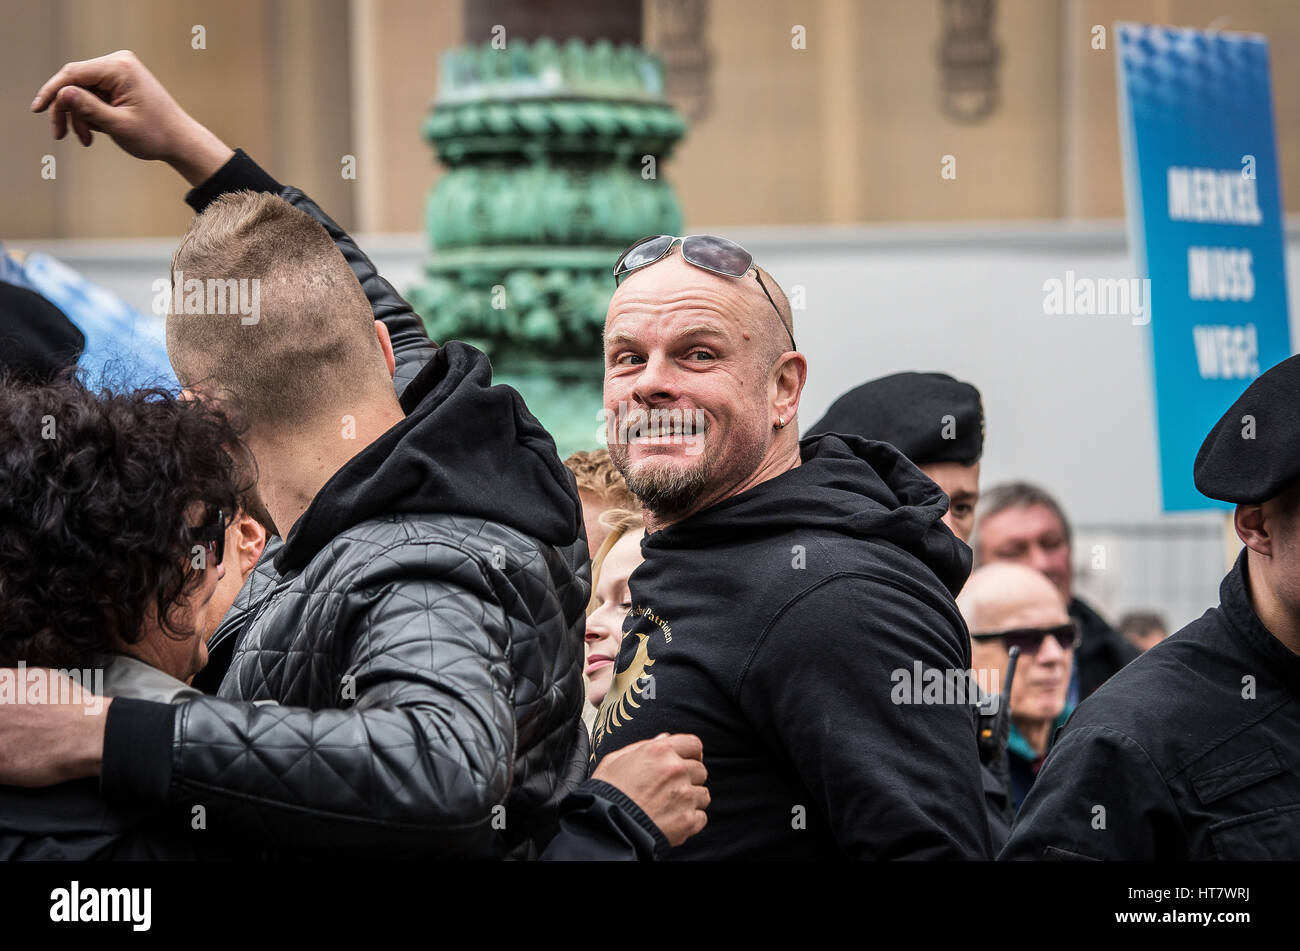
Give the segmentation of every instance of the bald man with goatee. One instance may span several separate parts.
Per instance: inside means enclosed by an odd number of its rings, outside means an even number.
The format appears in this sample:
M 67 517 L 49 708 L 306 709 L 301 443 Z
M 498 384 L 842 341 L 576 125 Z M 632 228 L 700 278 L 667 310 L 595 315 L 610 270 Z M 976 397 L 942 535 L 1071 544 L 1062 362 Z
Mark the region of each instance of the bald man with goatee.
M 660 236 L 637 243 L 620 258 L 605 328 L 605 406 L 608 419 L 633 421 L 610 429 L 610 455 L 644 506 L 648 535 L 643 543 L 644 563 L 630 576 L 630 609 L 614 679 L 594 728 L 596 762 L 632 743 L 665 732 L 689 731 L 701 737 L 711 793 L 707 827 L 667 855 L 679 859 L 984 858 L 991 852 L 982 799 L 973 707 L 963 703 L 899 704 L 891 697 L 894 673 L 921 667 L 966 671 L 970 645 L 953 597 L 969 574 L 970 552 L 941 522 L 947 500 L 935 485 L 890 444 L 830 434 L 798 442 L 797 415 L 808 363 L 795 347 L 789 303 L 774 280 L 740 247 L 722 238 Z

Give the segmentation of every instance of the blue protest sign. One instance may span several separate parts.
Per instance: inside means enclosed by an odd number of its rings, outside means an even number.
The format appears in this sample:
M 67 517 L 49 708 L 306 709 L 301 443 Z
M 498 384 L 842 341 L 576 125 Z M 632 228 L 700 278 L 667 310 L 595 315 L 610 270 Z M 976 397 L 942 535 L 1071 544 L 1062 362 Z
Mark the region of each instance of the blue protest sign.
M 1222 506 L 1196 491 L 1191 473 L 1197 449 L 1215 422 L 1259 373 L 1292 354 L 1286 285 L 1281 188 L 1275 137 L 1267 39 L 1261 36 L 1118 23 L 1116 60 L 1130 245 L 1140 274 L 1150 279 L 1149 313 L 1164 511 L 1188 511 Z

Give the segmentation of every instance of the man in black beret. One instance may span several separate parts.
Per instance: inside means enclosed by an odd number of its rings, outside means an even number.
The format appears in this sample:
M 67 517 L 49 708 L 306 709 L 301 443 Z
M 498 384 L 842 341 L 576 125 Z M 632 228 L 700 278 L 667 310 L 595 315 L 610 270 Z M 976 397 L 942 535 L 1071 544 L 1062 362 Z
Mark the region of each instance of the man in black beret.
M 42 296 L 26 288 L 0 280 L 0 372 L 6 379 L 41 383 L 49 381 L 60 371 L 76 363 L 84 347 L 84 337 L 59 308 Z
M 806 435 L 810 436 L 829 432 L 856 435 L 894 445 L 944 491 L 951 503 L 943 520 L 958 538 L 969 544 L 979 493 L 979 472 L 984 440 L 984 417 L 980 393 L 974 386 L 942 373 L 901 372 L 865 383 L 841 395 Z
M 1257 378 L 1209 433 L 1196 459 L 1194 473 L 1196 488 L 1209 497 L 1235 503 L 1234 527 L 1245 548 L 1219 587 L 1221 604 L 1140 656 L 1083 702 L 1062 730 L 1022 808 L 1002 857 L 1016 859 L 1243 860 L 1300 858 L 1300 610 L 1300 355 L 1283 361 Z

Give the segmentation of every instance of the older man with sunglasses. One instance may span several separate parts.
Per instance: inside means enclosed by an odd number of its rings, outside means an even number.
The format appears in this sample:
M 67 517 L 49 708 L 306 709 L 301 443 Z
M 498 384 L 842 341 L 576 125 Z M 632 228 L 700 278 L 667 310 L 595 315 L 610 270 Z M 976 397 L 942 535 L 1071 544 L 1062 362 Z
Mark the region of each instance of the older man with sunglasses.
M 643 562 L 629 579 L 631 605 L 613 680 L 594 726 L 596 763 L 632 743 L 666 732 L 689 731 L 701 737 L 711 790 L 707 827 L 669 853 L 669 858 L 721 859 L 880 858 L 981 858 L 989 856 L 973 708 L 965 697 L 901 704 L 892 688 L 900 670 L 966 671 L 970 645 L 953 597 L 969 573 L 970 552 L 941 522 L 947 502 L 939 488 L 889 444 L 829 434 L 799 442 L 797 416 L 808 363 L 795 347 L 791 308 L 776 282 L 736 243 L 712 236 L 661 236 L 637 242 L 619 259 L 605 329 L 605 413 L 630 425 L 609 428 L 611 457 L 642 504 L 647 525 Z
M 957 600 L 972 639 L 972 667 L 978 681 L 987 685 L 990 692 L 1000 692 L 1007 675 L 1011 649 L 1019 647 L 1020 656 L 1010 694 L 1010 727 L 1007 745 L 1009 775 L 1014 806 L 1018 810 L 1043 763 L 1057 728 L 1069 717 L 1067 694 L 1079 633 L 1058 591 L 1045 575 L 1027 566 L 997 562 L 975 570 Z

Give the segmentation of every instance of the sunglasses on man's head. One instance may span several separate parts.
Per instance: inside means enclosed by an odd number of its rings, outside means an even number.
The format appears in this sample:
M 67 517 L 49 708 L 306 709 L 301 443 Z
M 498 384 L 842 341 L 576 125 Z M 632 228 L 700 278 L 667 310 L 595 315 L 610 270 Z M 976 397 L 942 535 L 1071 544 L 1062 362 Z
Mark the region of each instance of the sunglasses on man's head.
M 680 243 L 682 258 L 689 264 L 714 273 L 738 279 L 745 277 L 753 264 L 753 257 L 747 250 L 729 239 L 710 235 L 673 236 L 668 234 L 644 238 L 633 244 L 621 254 L 613 268 L 616 286 L 628 272 L 651 265 L 664 258 L 673 247 Z M 789 336 L 792 351 L 797 349 L 792 332 L 781 317 L 780 311 L 758 272 L 755 268 L 755 277 L 778 317 L 779 321 Z
M 1022 628 L 998 632 L 971 634 L 972 638 L 977 641 L 1001 639 L 1009 651 L 1013 647 L 1019 647 L 1022 654 L 1028 655 L 1037 653 L 1047 637 L 1054 637 L 1063 650 L 1072 650 L 1080 645 L 1082 637 L 1077 625 L 1072 621 L 1065 624 L 1044 628 Z
M 220 509 L 210 510 L 208 517 L 202 525 L 192 528 L 190 532 L 193 543 L 207 549 L 209 553 L 209 565 L 218 566 L 223 562 L 225 540 L 226 522 L 224 514 Z

